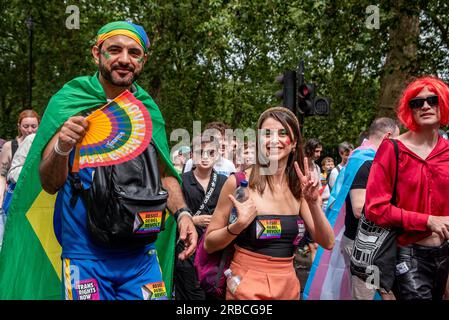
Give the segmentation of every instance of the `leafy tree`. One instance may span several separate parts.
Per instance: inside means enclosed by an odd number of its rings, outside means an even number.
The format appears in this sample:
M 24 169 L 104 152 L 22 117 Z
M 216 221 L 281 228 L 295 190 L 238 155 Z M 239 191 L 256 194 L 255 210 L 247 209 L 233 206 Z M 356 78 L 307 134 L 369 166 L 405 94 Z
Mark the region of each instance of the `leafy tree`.
M 417 75 L 428 73 L 447 79 L 449 16 L 448 4 L 442 0 L 420 1 L 378 1 L 380 29 L 368 29 L 366 23 L 368 15 L 365 9 L 373 3 L 367 0 L 329 1 L 292 0 L 288 2 L 277 0 L 178 1 L 168 0 L 91 1 L 81 0 L 75 2 L 80 11 L 80 29 L 66 29 L 65 24 L 68 15 L 65 11 L 70 1 L 11 0 L 1 2 L 0 31 L 0 136 L 11 138 L 16 133 L 15 123 L 19 112 L 30 105 L 27 97 L 28 79 L 28 30 L 24 21 L 31 15 L 35 23 L 33 30 L 33 108 L 42 113 L 49 99 L 64 83 L 77 76 L 92 74 L 97 70 L 90 53 L 97 29 L 109 21 L 129 19 L 144 26 L 149 35 L 151 43 L 149 59 L 138 82 L 153 96 L 165 116 L 168 132 L 176 128 L 185 128 L 192 132 L 192 120 L 201 120 L 203 125 L 210 121 L 221 120 L 236 128 L 255 127 L 259 114 L 268 107 L 279 104 L 273 94 L 279 89 L 273 78 L 286 69 L 294 69 L 302 57 L 305 61 L 305 80 L 318 84 L 318 94 L 332 98 L 331 113 L 328 117 L 307 117 L 303 129 L 304 137 L 319 137 L 328 148 L 346 140 L 355 143 L 360 132 L 366 129 L 376 116 L 391 115 L 401 89 L 408 80 Z

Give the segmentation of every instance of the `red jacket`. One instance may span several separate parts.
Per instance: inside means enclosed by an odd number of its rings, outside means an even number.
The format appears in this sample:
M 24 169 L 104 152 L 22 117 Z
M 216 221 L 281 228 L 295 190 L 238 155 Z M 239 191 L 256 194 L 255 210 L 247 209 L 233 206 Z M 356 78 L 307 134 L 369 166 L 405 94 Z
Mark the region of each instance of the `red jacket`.
M 431 231 L 427 227 L 427 222 L 429 215 L 440 216 L 449 216 L 449 142 L 440 137 L 437 144 L 425 160 L 414 153 L 398 140 L 399 154 L 399 169 L 396 194 L 396 206 L 390 204 L 394 182 L 396 166 L 396 161 L 393 143 L 387 139 L 382 142 L 375 156 L 368 180 L 366 192 L 366 217 L 380 226 L 393 226 L 402 228 L 403 232 L 397 238 L 398 244 L 404 246 L 421 240 L 431 235 Z

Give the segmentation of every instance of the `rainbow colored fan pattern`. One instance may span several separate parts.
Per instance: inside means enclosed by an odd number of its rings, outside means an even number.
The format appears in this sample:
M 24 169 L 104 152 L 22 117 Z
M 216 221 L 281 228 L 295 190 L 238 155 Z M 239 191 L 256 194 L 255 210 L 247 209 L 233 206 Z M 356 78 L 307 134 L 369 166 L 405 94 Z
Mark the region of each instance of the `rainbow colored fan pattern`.
M 150 115 L 146 107 L 127 90 L 104 106 L 90 114 L 86 119 L 89 123 L 89 128 L 82 142 L 77 145 L 73 170 L 76 173 L 80 168 L 104 166 L 119 164 L 132 159 L 142 153 L 147 147 L 151 140 L 152 134 L 152 124 Z

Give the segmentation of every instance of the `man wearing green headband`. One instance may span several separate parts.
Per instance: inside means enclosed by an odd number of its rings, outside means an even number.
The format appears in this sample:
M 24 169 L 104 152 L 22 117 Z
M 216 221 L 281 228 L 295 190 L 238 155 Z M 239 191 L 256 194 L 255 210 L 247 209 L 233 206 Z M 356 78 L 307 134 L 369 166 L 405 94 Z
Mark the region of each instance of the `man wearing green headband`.
M 170 211 L 175 213 L 181 239 L 185 242 L 186 248 L 178 257 L 186 260 L 196 249 L 197 235 L 190 212 L 186 207 L 180 186 L 177 180 L 178 176 L 170 160 L 164 120 L 157 106 L 147 92 L 135 83 L 146 62 L 149 43 L 148 37 L 142 27 L 128 22 L 121 21 L 107 24 L 99 30 L 92 54 L 99 71 L 93 76 L 76 78 L 68 83 L 51 98 L 42 122 L 47 129 L 38 132 L 35 151 L 42 154 L 39 167 L 40 179 L 44 190 L 51 194 L 58 192 L 55 207 L 55 225 L 61 224 L 61 231 L 55 231 L 62 248 L 64 290 L 66 299 L 166 299 L 171 289 L 171 280 L 163 279 L 156 254 L 165 254 L 153 243 L 147 243 L 137 248 L 116 248 L 101 246 L 92 240 L 86 228 L 87 210 L 82 198 L 76 196 L 76 182 L 84 190 L 89 189 L 94 180 L 95 168 L 82 168 L 76 176 L 71 170 L 74 156 L 74 148 L 83 138 L 89 128 L 84 115 L 102 106 L 126 90 L 131 91 L 149 110 L 152 122 L 152 140 L 157 150 L 159 158 L 159 170 L 161 174 L 163 187 L 169 194 L 167 205 Z

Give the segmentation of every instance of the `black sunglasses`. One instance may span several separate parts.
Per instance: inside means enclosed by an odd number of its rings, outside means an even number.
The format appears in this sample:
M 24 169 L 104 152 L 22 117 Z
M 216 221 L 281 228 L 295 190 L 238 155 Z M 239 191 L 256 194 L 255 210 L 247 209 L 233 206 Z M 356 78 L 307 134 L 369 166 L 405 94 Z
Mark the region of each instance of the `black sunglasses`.
M 409 106 L 411 109 L 415 109 L 422 108 L 424 104 L 425 101 L 427 101 L 428 105 L 432 107 L 438 105 L 438 97 L 437 95 L 433 95 L 425 98 L 415 98 L 410 100 L 409 102 Z

